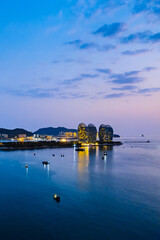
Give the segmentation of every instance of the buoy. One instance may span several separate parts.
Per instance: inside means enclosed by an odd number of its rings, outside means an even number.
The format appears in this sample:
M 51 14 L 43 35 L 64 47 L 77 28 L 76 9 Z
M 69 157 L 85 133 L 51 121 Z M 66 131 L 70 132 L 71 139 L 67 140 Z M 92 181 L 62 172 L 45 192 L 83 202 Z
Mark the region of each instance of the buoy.
M 54 194 L 53 197 L 58 203 L 60 200 L 60 196 L 59 196 L 56 194 Z
M 56 154 L 52 154 L 53 158 L 55 155 Z
M 102 157 L 102 160 L 104 160 L 104 157 Z
M 104 155 L 107 155 L 107 152 L 104 152 Z
M 28 168 L 28 165 L 25 165 L 25 168 Z
M 50 163 L 47 161 L 43 161 L 42 164 L 47 165 Z
M 34 157 L 36 155 L 34 152 Z

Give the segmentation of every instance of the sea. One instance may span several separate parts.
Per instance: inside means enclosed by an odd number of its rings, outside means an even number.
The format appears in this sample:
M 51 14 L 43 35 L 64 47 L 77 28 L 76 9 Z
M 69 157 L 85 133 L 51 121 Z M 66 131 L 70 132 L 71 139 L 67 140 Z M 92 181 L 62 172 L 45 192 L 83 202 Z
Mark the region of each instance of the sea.
M 86 146 L 85 151 L 77 152 L 74 148 L 63 148 L 36 150 L 0 151 L 0 239 L 5 240 L 93 240 L 160 240 L 160 138 L 155 138 L 149 139 L 150 143 L 145 141 L 148 139 L 142 138 L 122 138 L 123 145 L 111 147 L 101 146 L 92 147 Z M 60 202 L 55 201 L 53 197 L 54 193 L 60 196 Z M 48 161 L 50 165 L 43 165 L 41 161 Z M 107 156 L 104 156 L 104 152 L 107 152 Z M 28 168 L 24 167 L 28 164 Z

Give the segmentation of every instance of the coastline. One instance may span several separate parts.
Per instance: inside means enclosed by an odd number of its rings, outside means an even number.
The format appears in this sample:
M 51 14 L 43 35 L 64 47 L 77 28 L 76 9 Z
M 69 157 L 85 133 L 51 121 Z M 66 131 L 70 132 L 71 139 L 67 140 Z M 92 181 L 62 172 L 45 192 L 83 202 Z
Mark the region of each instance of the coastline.
M 25 150 L 32 150 L 39 149 L 56 148 L 72 148 L 73 146 L 73 142 L 60 142 L 50 141 L 46 141 L 32 142 L 28 141 L 26 142 L 5 142 L 1 143 L 0 147 L 0 151 L 8 151 Z M 122 145 L 122 142 L 118 141 L 114 142 L 110 142 L 103 144 L 90 145 L 92 146 L 111 146 Z

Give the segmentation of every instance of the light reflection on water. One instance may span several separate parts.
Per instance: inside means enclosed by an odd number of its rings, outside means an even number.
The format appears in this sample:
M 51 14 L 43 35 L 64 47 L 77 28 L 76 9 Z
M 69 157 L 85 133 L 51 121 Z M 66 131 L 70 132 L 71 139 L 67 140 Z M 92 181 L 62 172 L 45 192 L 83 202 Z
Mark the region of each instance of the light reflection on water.
M 52 149 L 28 151 L 0 152 L 0 179 L 2 184 L 0 186 L 0 230 L 2 239 L 14 239 L 18 240 L 27 239 L 52 239 L 56 236 L 57 239 L 123 239 L 138 239 L 159 239 L 160 233 L 159 227 L 160 223 L 160 209 L 159 205 L 160 193 L 160 141 L 151 141 L 151 143 L 144 143 L 138 144 L 127 143 L 122 146 L 108 147 L 104 146 L 91 148 L 86 147 L 84 152 L 76 152 L 74 148 L 68 149 Z M 52 195 L 56 193 L 61 196 L 61 203 L 54 202 Z M 48 161 L 50 165 L 43 165 L 41 161 Z M 104 152 L 107 152 L 107 156 L 104 156 Z M 25 169 L 25 165 L 30 166 Z M 51 156 L 55 153 L 55 157 Z M 60 156 L 64 153 L 64 157 Z

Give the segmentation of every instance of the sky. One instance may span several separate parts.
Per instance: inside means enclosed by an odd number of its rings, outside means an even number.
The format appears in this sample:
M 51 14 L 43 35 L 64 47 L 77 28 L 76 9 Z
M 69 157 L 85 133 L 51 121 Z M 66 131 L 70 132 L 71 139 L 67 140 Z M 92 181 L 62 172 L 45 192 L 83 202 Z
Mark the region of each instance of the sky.
M 54 0 L 7 0 L 0 2 L 0 106 L 1 112 L 0 127 L 11 129 L 19 127 L 34 131 L 42 127 L 53 127 L 64 126 L 70 128 L 76 128 L 80 122 L 96 124 L 97 129 L 101 123 L 111 125 L 116 133 L 125 136 L 136 136 L 140 134 L 160 136 L 160 14 L 160 0 L 64 0 L 58 1 Z

